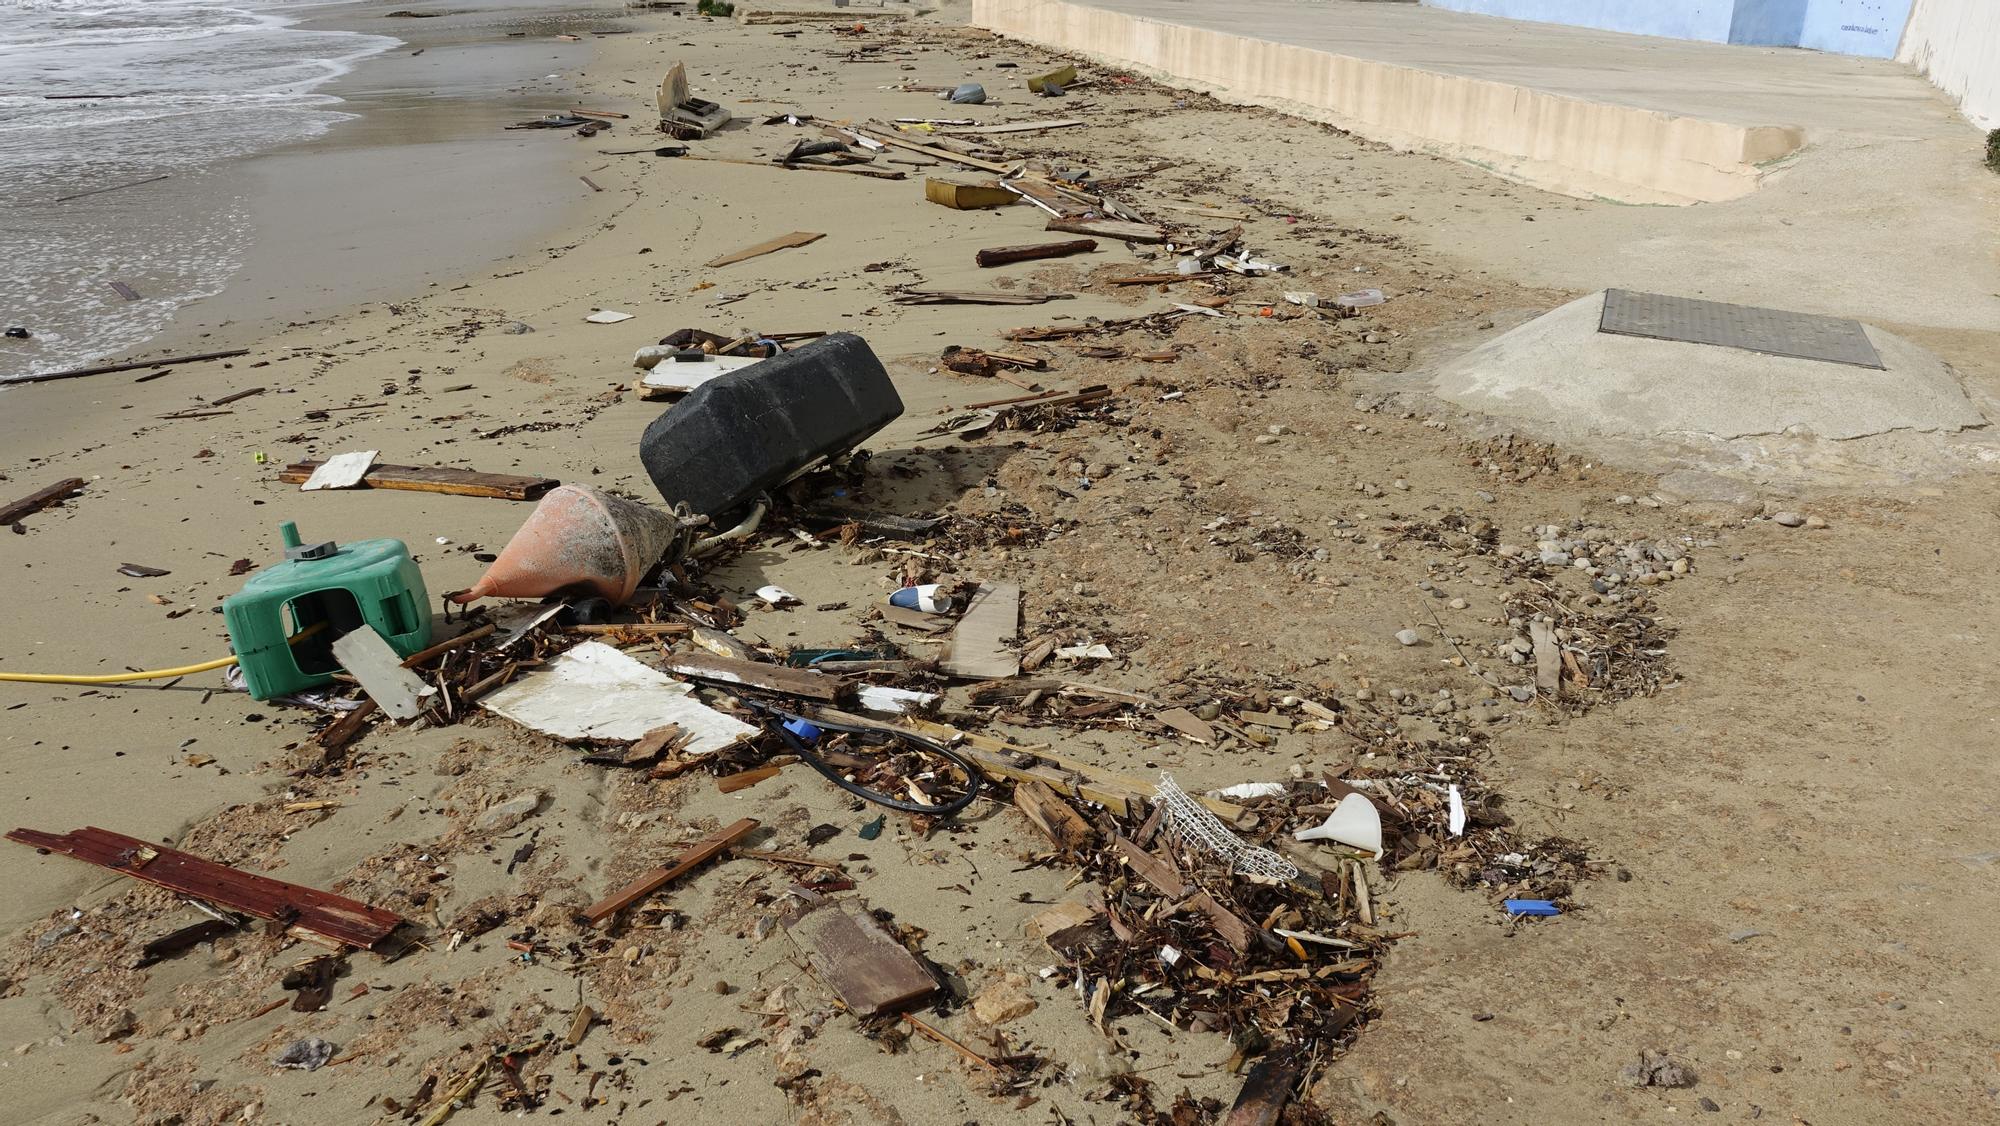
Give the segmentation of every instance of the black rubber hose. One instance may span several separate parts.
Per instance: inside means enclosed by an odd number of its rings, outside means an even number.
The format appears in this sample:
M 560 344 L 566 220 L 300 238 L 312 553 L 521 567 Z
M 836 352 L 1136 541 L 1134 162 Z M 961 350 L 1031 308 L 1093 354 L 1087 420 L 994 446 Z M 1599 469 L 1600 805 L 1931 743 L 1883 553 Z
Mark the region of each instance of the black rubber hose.
M 794 733 L 780 724 L 777 730 L 790 750 L 834 785 L 855 796 L 900 812 L 928 816 L 950 816 L 968 807 L 982 791 L 983 776 L 975 764 L 949 747 L 918 735 L 865 726 L 836 723 L 791 713 L 760 700 L 738 697 L 756 709 L 784 719 L 804 722 L 823 730 L 855 734 L 880 734 L 903 740 L 935 753 L 960 767 L 969 779 L 968 790 L 964 795 L 944 805 L 924 805 L 900 800 L 851 782 L 823 760 Z

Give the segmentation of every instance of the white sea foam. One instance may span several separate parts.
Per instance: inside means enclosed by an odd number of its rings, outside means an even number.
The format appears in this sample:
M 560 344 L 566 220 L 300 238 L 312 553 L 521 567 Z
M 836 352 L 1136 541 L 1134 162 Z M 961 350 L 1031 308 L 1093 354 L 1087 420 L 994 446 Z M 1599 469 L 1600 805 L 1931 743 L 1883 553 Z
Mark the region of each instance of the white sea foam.
M 225 161 L 317 136 L 348 116 L 319 87 L 398 43 L 389 37 L 299 27 L 313 4 L 270 0 L 0 0 L 0 262 L 0 323 L 28 327 L 32 340 L 0 339 L 0 380 L 66 367 L 130 348 L 167 325 L 182 302 L 218 293 L 240 264 L 249 238 L 246 202 L 217 169 Z M 172 178 L 161 184 L 57 203 L 58 197 L 166 174 Z M 132 281 L 143 299 L 127 302 L 108 287 L 111 279 Z M 118 98 L 50 100 L 49 94 L 117 94 Z

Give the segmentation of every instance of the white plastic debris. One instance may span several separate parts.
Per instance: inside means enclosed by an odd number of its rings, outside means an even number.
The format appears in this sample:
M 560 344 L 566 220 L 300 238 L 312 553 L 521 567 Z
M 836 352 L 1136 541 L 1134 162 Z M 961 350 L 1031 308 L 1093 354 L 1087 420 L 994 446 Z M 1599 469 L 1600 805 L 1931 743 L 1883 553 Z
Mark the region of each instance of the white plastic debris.
M 613 324 L 632 319 L 635 315 L 620 311 L 608 309 L 601 309 L 589 315 L 585 318 L 587 322 L 598 324 Z
M 1250 782 L 1237 784 L 1208 792 L 1207 796 L 1240 800 L 1251 800 L 1284 795 L 1286 787 L 1283 783 L 1273 782 Z
M 1448 790 L 1449 813 L 1449 830 L 1452 836 L 1462 835 L 1467 822 L 1467 814 L 1460 790 L 1456 784 L 1452 784 Z
M 1380 814 L 1372 802 L 1361 794 L 1347 794 L 1322 824 L 1296 831 L 1293 836 L 1300 841 L 1329 840 L 1371 853 L 1379 860 L 1383 851 Z
M 314 491 L 322 489 L 341 489 L 354 487 L 361 482 L 371 467 L 378 453 L 374 449 L 337 454 L 323 461 L 300 487 L 301 491 Z
M 1292 304 L 1310 308 L 1318 308 L 1320 304 L 1320 298 L 1316 293 L 1301 291 L 1287 291 L 1283 295 L 1285 301 Z
M 774 585 L 766 585 L 757 589 L 756 596 L 774 607 L 786 605 L 799 604 L 803 601 L 784 588 Z
M 1387 298 L 1383 291 L 1378 288 L 1370 288 L 1353 292 L 1340 294 L 1336 299 L 1336 303 L 1343 307 L 1352 308 L 1368 307 L 1385 303 Z

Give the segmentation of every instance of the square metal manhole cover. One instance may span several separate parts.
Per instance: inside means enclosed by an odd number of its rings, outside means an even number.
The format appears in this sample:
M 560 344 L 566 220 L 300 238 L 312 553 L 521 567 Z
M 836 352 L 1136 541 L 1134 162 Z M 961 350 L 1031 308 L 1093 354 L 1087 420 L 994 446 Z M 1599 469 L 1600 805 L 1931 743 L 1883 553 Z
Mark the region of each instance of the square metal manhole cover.
M 1885 367 L 1858 321 L 1763 308 L 1615 289 L 1607 289 L 1599 332 L 1732 347 L 1762 353 L 1881 369 Z

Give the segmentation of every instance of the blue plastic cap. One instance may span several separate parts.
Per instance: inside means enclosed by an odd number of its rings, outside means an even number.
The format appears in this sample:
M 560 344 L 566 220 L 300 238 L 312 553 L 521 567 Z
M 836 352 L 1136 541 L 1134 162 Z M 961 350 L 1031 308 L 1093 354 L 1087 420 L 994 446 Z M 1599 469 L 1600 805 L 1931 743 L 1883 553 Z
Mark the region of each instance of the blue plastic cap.
M 1510 916 L 1521 916 L 1544 917 L 1561 915 L 1561 909 L 1549 900 L 1509 899 L 1504 902 L 1505 909 Z
M 817 742 L 823 733 L 818 727 L 803 719 L 794 719 L 783 724 L 784 729 L 790 732 L 802 742 L 809 744 Z

